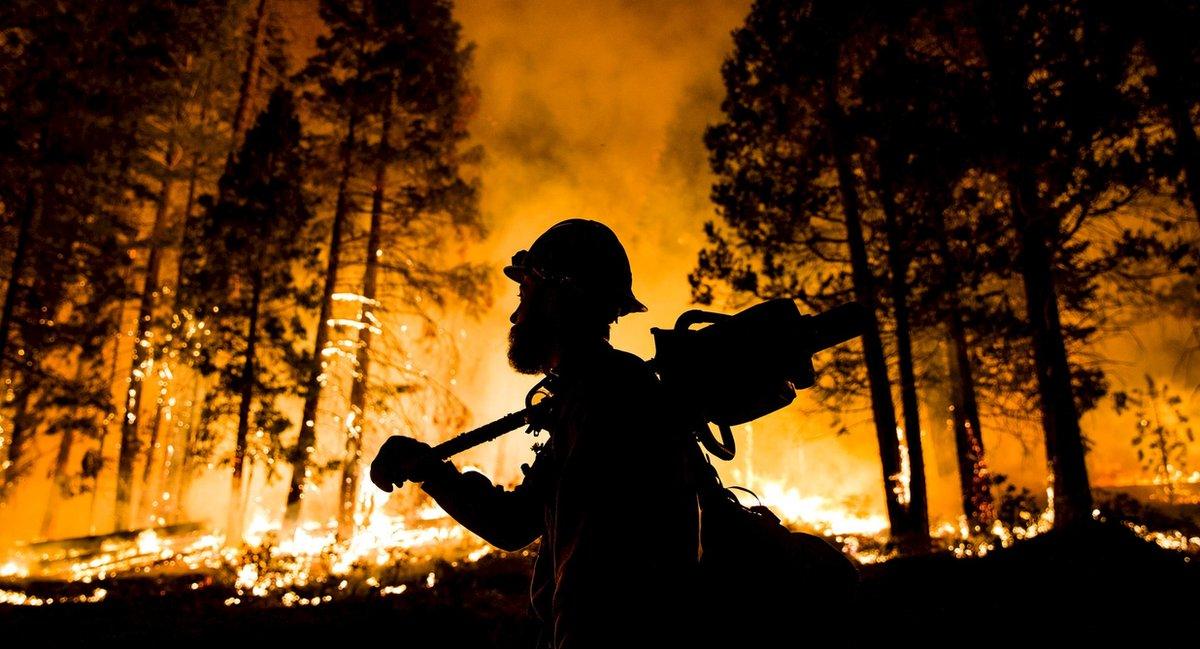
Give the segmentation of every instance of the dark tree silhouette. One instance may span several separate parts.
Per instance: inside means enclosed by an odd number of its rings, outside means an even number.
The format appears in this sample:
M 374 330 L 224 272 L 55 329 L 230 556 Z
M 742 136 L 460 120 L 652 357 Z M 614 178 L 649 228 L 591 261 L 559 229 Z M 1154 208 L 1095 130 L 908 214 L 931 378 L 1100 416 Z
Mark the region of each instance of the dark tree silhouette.
M 232 475 L 227 542 L 239 543 L 243 516 L 242 492 L 249 445 L 254 442 L 270 467 L 283 452 L 279 438 L 291 423 L 278 407 L 279 396 L 295 393 L 300 371 L 309 363 L 298 349 L 306 333 L 299 316 L 316 304 L 316 289 L 306 278 L 312 277 L 314 257 L 307 239 L 311 215 L 303 189 L 303 164 L 300 126 L 291 92 L 278 88 L 248 134 L 228 173 L 221 178 L 219 198 L 202 217 L 206 247 L 188 252 L 196 257 L 187 264 L 192 275 L 188 297 L 192 312 L 204 313 L 215 343 L 204 348 L 204 370 L 219 377 L 213 390 L 219 418 L 233 423 Z M 253 425 L 255 440 L 249 438 Z
M 884 18 L 864 5 L 826 2 L 785 3 L 756 2 L 744 26 L 735 33 L 735 51 L 723 68 L 727 94 L 723 107 L 725 118 L 705 136 L 718 182 L 712 195 L 735 243 L 710 223 L 707 229 L 713 247 L 703 252 L 693 282 L 696 298 L 703 303 L 714 300 L 712 280 L 761 298 L 787 296 L 818 310 L 852 297 L 880 316 L 880 292 L 864 222 L 867 216 L 859 155 L 859 128 L 843 99 L 855 94 L 862 66 L 873 57 Z M 928 522 L 919 426 L 907 436 L 909 465 L 903 466 L 894 402 L 880 325 L 875 321 L 864 334 L 862 344 L 874 423 L 880 450 L 888 514 L 894 536 L 921 546 L 928 545 Z M 825 388 L 845 398 L 858 393 L 858 360 L 844 353 L 834 354 L 831 367 L 823 368 Z M 910 419 L 916 421 L 915 394 L 910 394 Z
M 404 414 L 406 397 L 445 402 L 450 395 L 412 362 L 414 350 L 387 332 L 380 318 L 408 311 L 433 322 L 426 306 L 438 307 L 451 295 L 473 305 L 486 300 L 484 269 L 468 264 L 446 264 L 442 258 L 447 239 L 482 235 L 475 184 L 465 179 L 463 168 L 474 160 L 475 151 L 463 147 L 474 91 L 465 80 L 471 52 L 460 43 L 459 29 L 448 2 L 367 2 L 350 5 L 330 2 L 321 5 L 321 15 L 330 29 L 298 80 L 307 88 L 315 119 L 329 126 L 334 136 L 315 145 L 324 155 L 318 162 L 334 180 L 326 188 L 335 190 L 313 363 L 306 371 L 303 412 L 296 443 L 290 455 L 292 469 L 284 524 L 290 529 L 298 519 L 304 490 L 323 466 L 313 458 L 321 416 L 321 391 L 340 358 L 349 362 L 350 383 L 344 455 L 328 468 L 339 468 L 339 537 L 351 533 L 358 491 L 363 438 L 376 408 Z M 354 318 L 333 318 L 336 287 L 356 299 Z M 462 407 L 451 407 L 451 419 L 461 420 Z M 345 249 L 348 232 L 361 243 Z M 336 343 L 350 343 L 350 352 L 337 357 L 345 349 Z M 355 217 L 366 211 L 365 224 Z

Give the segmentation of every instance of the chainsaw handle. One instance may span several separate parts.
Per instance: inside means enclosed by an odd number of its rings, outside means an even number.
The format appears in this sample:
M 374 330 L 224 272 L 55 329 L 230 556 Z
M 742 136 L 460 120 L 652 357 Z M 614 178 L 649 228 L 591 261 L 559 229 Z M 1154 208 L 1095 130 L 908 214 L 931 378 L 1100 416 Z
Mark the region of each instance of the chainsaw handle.
M 712 324 L 730 318 L 731 316 L 723 314 L 696 309 L 692 309 L 684 312 L 677 319 L 674 329 L 678 331 L 685 331 L 697 324 Z
M 694 432 L 696 436 L 706 450 L 714 456 L 725 461 L 732 460 L 736 453 L 736 443 L 730 426 L 723 424 L 716 424 L 721 438 L 719 442 L 707 422 L 703 422 L 702 426 Z

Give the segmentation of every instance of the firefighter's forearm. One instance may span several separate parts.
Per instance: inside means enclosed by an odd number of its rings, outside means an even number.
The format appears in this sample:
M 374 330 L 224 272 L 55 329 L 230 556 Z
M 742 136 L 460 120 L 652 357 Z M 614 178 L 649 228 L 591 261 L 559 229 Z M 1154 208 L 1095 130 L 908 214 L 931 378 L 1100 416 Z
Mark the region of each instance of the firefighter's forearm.
M 469 471 L 450 475 L 443 475 L 422 484 L 422 488 L 449 514 L 462 525 L 492 544 L 504 550 L 513 551 L 524 547 L 537 538 L 541 531 L 540 520 L 541 510 L 528 494 L 519 490 L 510 492 L 493 484 L 481 474 Z

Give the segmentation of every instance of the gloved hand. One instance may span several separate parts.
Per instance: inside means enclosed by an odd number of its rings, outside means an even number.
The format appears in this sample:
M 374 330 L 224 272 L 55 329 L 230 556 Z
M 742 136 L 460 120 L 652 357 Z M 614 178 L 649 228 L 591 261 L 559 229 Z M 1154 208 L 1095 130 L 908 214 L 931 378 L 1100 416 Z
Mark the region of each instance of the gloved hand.
M 395 435 L 385 441 L 370 466 L 370 479 L 377 487 L 385 492 L 391 492 L 394 485 L 398 487 L 403 485 L 405 481 L 420 482 L 454 471 L 453 465 L 432 455 L 430 445 L 410 437 Z

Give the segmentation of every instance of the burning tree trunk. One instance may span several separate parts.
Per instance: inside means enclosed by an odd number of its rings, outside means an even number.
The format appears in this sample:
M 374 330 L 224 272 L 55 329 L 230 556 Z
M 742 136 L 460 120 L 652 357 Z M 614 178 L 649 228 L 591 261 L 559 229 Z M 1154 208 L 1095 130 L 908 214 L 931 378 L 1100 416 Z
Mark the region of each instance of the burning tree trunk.
M 134 462 L 140 450 L 139 423 L 143 385 L 152 363 L 152 325 L 154 308 L 159 292 L 159 275 L 162 253 L 162 243 L 167 227 L 167 218 L 173 181 L 170 174 L 178 153 L 175 143 L 171 142 L 165 161 L 166 171 L 160 187 L 150 241 L 146 273 L 136 323 L 136 334 L 131 361 L 120 440 L 115 512 L 115 530 L 131 529 Z
M 103 427 L 99 431 L 99 443 L 95 451 L 96 464 L 92 484 L 92 491 L 89 509 L 89 534 L 95 534 L 97 527 L 95 511 L 98 498 L 98 488 L 103 467 L 107 441 L 111 433 L 111 418 L 105 420 Z M 111 386 L 116 384 L 121 337 L 121 331 L 127 306 L 125 301 L 121 301 L 114 324 L 115 325 L 110 332 L 112 341 L 111 348 L 112 355 L 107 380 L 107 384 Z M 123 275 L 122 284 L 126 281 Z
M 885 228 L 888 246 L 888 259 L 895 324 L 902 405 L 909 459 L 909 485 L 910 499 L 909 512 L 916 530 L 927 530 L 925 535 L 917 534 L 913 542 L 920 543 L 927 542 L 929 524 L 919 407 L 917 396 L 910 330 L 908 270 L 908 264 L 900 235 L 895 198 L 886 180 L 879 194 L 885 221 Z
M 340 250 L 343 225 L 349 211 L 349 182 L 352 171 L 352 152 L 355 145 L 356 115 L 352 114 L 349 120 L 348 130 L 342 151 L 341 170 L 331 231 L 327 263 L 313 352 L 312 367 L 309 372 L 305 388 L 306 392 L 296 446 L 292 456 L 292 472 L 283 524 L 285 534 L 294 528 L 301 511 L 301 504 L 308 475 L 309 462 L 315 445 L 319 403 L 325 365 L 322 356 L 329 339 L 329 326 L 326 322 L 331 318 L 332 298 L 335 289 L 340 260 Z M 373 225 L 377 210 L 373 204 Z M 375 258 L 369 255 L 368 264 Z
M 1042 204 L 1039 194 L 1038 182 L 1031 165 L 1040 158 L 1032 148 L 1021 120 L 1033 114 L 1022 65 L 1001 30 L 1004 25 L 1002 3 L 985 2 L 977 23 L 984 54 L 995 84 L 996 115 L 1010 148 L 1003 163 L 1013 228 L 1021 240 L 1018 267 L 1022 279 L 1028 323 L 1033 349 L 1046 452 L 1053 479 L 1053 509 L 1056 525 L 1070 526 L 1091 520 L 1092 502 L 1078 411 L 1075 401 L 1055 285 L 1053 248 L 1061 239 L 1059 218 L 1052 207 Z
M 831 146 L 835 160 L 839 194 L 843 210 L 852 270 L 852 282 L 857 301 L 866 307 L 873 317 L 864 330 L 862 341 L 870 388 L 873 418 L 880 451 L 887 512 L 893 537 L 900 538 L 928 539 L 928 529 L 917 526 L 909 510 L 908 485 L 902 464 L 895 411 L 878 322 L 875 316 L 877 306 L 861 222 L 861 206 L 851 162 L 851 153 L 844 129 L 844 117 L 837 101 L 835 84 L 827 81 L 825 102 L 829 117 Z
M 950 342 L 947 352 L 947 362 L 950 378 L 950 392 L 957 460 L 963 509 L 964 513 L 973 524 L 983 526 L 991 523 L 995 515 L 984 455 L 984 449 L 973 376 L 965 334 L 960 315 L 953 313 L 948 323 Z
M 144 456 L 146 456 L 141 479 L 142 488 L 138 507 L 136 511 L 137 520 L 145 522 L 151 510 L 158 491 L 152 488 L 152 479 L 156 470 L 160 465 L 158 449 L 161 447 L 160 438 L 164 407 L 164 401 L 168 395 L 165 387 L 161 387 L 156 397 L 155 413 L 151 423 L 151 437 Z M 160 386 L 164 377 L 160 376 Z
M 164 367 L 159 372 L 159 389 L 155 401 L 155 412 L 152 420 L 151 437 L 142 476 L 142 492 L 138 509 L 138 518 L 143 521 L 157 503 L 156 499 L 163 493 L 161 488 L 151 488 L 153 474 L 156 469 L 160 469 L 159 480 L 160 484 L 168 479 L 166 462 L 170 460 L 168 455 L 161 463 L 158 459 L 158 451 L 160 444 L 161 428 L 165 413 L 171 402 L 169 386 L 174 380 L 174 374 Z M 181 289 L 179 278 L 183 277 L 185 260 L 182 248 L 185 243 L 187 228 L 191 226 L 200 157 L 198 153 L 192 156 L 184 210 L 179 224 L 180 234 L 176 239 L 176 248 L 180 250 L 177 261 L 175 290 L 168 293 L 166 312 L 173 312 Z M 171 325 L 171 335 L 168 341 L 164 341 L 164 345 L 176 344 L 174 338 L 178 333 L 179 318 L 175 317 Z M 178 448 L 173 439 L 167 442 L 169 449 Z M 161 353 L 165 356 L 169 356 L 169 352 L 163 347 Z
M 939 253 L 942 259 L 943 282 L 946 288 L 945 298 L 945 317 L 949 338 L 947 353 L 947 365 L 949 372 L 949 391 L 963 511 L 973 525 L 983 526 L 991 523 L 995 515 L 984 457 L 984 449 L 973 373 L 963 320 L 957 264 L 952 255 L 943 213 L 939 213 L 933 218 Z
M 194 473 L 199 444 L 208 436 L 207 427 L 208 419 L 204 415 L 204 407 L 196 407 L 200 400 L 202 377 L 197 376 L 193 387 L 191 404 L 189 408 L 188 425 L 184 433 L 185 441 L 182 446 L 183 450 L 175 483 L 173 504 L 170 508 L 169 518 L 172 523 L 177 522 L 182 514 L 186 513 L 186 505 Z
M 346 538 L 353 530 L 359 478 L 359 463 L 362 451 L 362 438 L 365 431 L 366 401 L 370 368 L 370 349 L 373 329 L 378 325 L 371 309 L 376 302 L 377 275 L 381 256 L 382 218 L 389 148 L 389 133 L 392 121 L 393 101 L 389 96 L 384 102 L 381 130 L 372 196 L 371 218 L 364 270 L 361 312 L 359 322 L 355 372 L 350 399 L 350 412 L 347 418 L 347 442 L 339 493 L 338 538 Z
M 261 303 L 263 278 L 261 272 L 255 274 L 251 287 L 252 291 L 247 332 L 245 355 L 240 378 L 240 396 L 236 437 L 232 463 L 232 474 L 228 523 L 226 537 L 226 543 L 240 542 L 243 517 L 241 491 L 251 407 L 254 394 L 258 332 L 258 325 Z
M 176 346 L 182 342 L 178 338 L 182 333 L 179 329 L 184 325 L 175 310 L 179 302 L 180 294 L 184 289 L 183 280 L 187 274 L 185 247 L 188 243 L 188 235 L 196 225 L 194 211 L 201 166 L 204 158 L 199 150 L 191 154 L 191 159 L 184 207 L 180 220 L 180 226 L 176 241 L 179 252 L 175 268 L 176 287 L 172 293 L 168 312 L 172 312 L 175 317 L 171 324 Z M 174 454 L 178 456 L 163 477 L 167 492 L 173 494 L 174 501 L 169 506 L 167 516 L 174 522 L 182 504 L 180 491 L 185 483 L 181 475 L 187 470 L 188 458 L 191 448 L 189 441 L 193 424 L 192 417 L 188 416 L 187 421 L 175 435 Z M 194 375 L 190 408 L 194 409 L 198 399 L 201 380 L 198 375 Z M 200 112 L 202 121 L 207 113 L 207 96 Z M 184 346 L 182 353 L 186 354 L 189 350 Z

